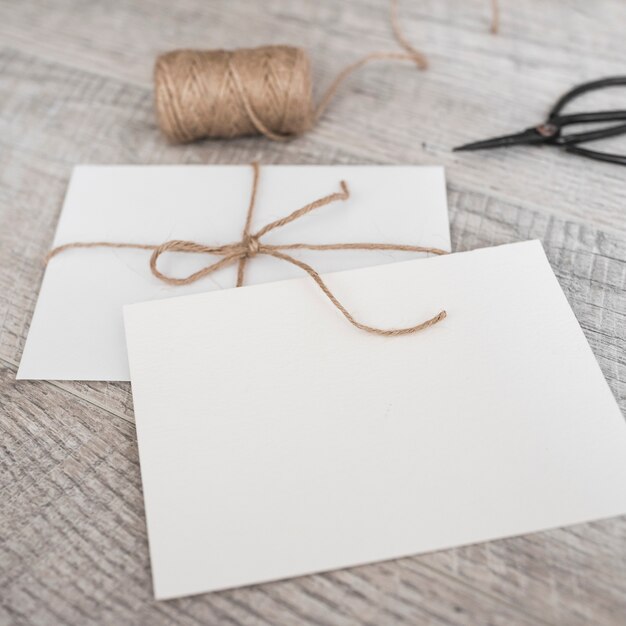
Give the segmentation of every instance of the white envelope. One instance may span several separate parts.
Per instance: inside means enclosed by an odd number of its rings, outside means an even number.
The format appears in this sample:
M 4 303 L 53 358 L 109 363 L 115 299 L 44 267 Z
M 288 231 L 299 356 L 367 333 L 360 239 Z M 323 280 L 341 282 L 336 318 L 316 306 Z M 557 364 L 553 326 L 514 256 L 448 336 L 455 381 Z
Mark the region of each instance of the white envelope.
M 155 595 L 161 599 L 290 577 L 546 529 L 626 513 L 626 424 L 540 245 L 536 241 L 328 275 L 328 286 L 361 321 L 385 327 L 411 325 L 446 309 L 449 317 L 421 334 L 394 338 L 374 336 L 351 327 L 309 278 L 128 306 L 124 308 Z
M 150 251 L 93 248 L 67 251 L 52 259 L 46 270 L 17 377 L 29 379 L 86 380 L 129 380 L 121 307 L 126 304 L 235 286 L 236 268 L 230 267 L 188 286 L 168 286 L 151 275 L 149 267 Z M 214 246 L 240 241 L 251 191 L 252 170 L 250 166 L 184 166 L 81 166 L 74 169 L 53 246 L 79 241 L 131 242 L 155 244 L 174 239 L 183 239 Z M 336 202 L 265 236 L 265 243 L 324 243 L 367 242 L 412 244 L 451 250 L 443 168 L 436 167 L 380 166 L 262 166 L 253 225 L 255 230 L 321 197 L 337 191 L 342 178 L 350 186 L 351 198 L 344 202 Z M 298 251 L 293 254 L 322 272 L 369 266 L 409 258 L 407 253 L 372 251 Z M 272 258 L 256 257 L 247 264 L 246 285 L 301 276 L 299 269 Z M 217 258 L 179 253 L 163 256 L 159 266 L 172 275 L 184 276 Z

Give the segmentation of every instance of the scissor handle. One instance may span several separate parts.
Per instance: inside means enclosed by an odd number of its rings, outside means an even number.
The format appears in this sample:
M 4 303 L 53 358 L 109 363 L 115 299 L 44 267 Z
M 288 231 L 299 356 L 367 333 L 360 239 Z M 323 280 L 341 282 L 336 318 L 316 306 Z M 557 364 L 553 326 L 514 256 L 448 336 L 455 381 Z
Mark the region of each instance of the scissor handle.
M 592 91 L 594 91 L 614 86 L 626 86 L 626 76 L 616 76 L 602 79 L 581 84 L 567 92 L 555 103 L 549 114 L 549 120 L 558 117 L 560 112 L 567 104 L 580 95 Z
M 583 113 L 576 113 L 560 115 L 551 118 L 548 123 L 555 123 L 561 128 L 569 125 L 583 123 L 611 122 L 616 121 L 622 121 L 626 122 L 626 110 L 612 110 L 608 111 L 598 111 Z
M 559 99 L 553 107 L 549 114 L 548 121 L 545 127 L 550 129 L 553 134 L 551 142 L 559 146 L 568 152 L 596 160 L 626 165 L 626 156 L 582 148 L 578 144 L 619 135 L 626 134 L 626 123 L 618 124 L 594 130 L 575 133 L 561 134 L 561 129 L 566 126 L 584 123 L 599 123 L 615 121 L 626 121 L 626 110 L 603 111 L 584 113 L 560 114 L 564 107 L 578 96 L 588 92 L 615 86 L 626 86 L 626 76 L 618 76 L 598 80 L 582 84 L 570 90 Z
M 544 132 L 549 139 L 552 135 L 552 142 L 562 145 L 585 142 L 626 134 L 626 123 L 609 126 L 603 126 L 597 130 L 586 131 L 575 133 L 562 134 L 560 130 L 569 125 L 574 125 L 584 123 L 600 123 L 617 121 L 626 122 L 626 110 L 618 110 L 614 111 L 609 111 L 560 115 L 552 118 L 540 128 L 548 129 Z
M 554 143 L 561 145 L 567 145 L 592 141 L 620 135 L 626 134 L 626 124 L 619 124 L 613 126 L 605 127 L 595 130 L 587 131 L 576 133 L 569 133 L 565 135 L 559 133 L 555 138 Z
M 626 155 L 622 155 L 592 150 L 575 145 L 564 145 L 563 148 L 566 152 L 573 153 L 585 157 L 596 160 L 618 164 L 622 165 L 626 165 Z

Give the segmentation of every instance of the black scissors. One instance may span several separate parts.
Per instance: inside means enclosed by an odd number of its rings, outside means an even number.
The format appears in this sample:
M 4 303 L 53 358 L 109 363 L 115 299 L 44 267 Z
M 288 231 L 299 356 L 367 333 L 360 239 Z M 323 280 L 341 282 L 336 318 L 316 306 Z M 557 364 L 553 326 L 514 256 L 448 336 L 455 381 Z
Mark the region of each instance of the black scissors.
M 471 143 L 454 148 L 454 151 L 467 151 L 519 145 L 554 145 L 568 152 L 597 160 L 626 165 L 626 155 L 621 155 L 582 148 L 579 144 L 609 137 L 626 134 L 626 123 L 605 126 L 607 122 L 626 121 L 626 110 L 601 111 L 585 113 L 561 114 L 562 109 L 575 98 L 587 92 L 614 86 L 626 86 L 626 76 L 617 76 L 603 79 L 582 84 L 570 90 L 559 99 L 551 110 L 546 121 L 538 126 L 529 128 L 519 133 Z M 583 132 L 562 134 L 563 128 L 571 125 L 597 123 L 605 125 L 600 129 Z

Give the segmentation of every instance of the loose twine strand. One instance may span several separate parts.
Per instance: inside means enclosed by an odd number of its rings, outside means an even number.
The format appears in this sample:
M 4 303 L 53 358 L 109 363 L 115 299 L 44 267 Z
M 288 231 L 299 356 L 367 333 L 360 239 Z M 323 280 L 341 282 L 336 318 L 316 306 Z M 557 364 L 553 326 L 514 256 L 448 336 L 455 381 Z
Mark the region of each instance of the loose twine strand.
M 500 23 L 500 15 L 499 0 L 492 0 L 491 3 L 492 14 L 491 27 L 491 32 L 496 35 L 499 31 Z
M 381 336 L 399 336 L 411 334 L 430 327 L 447 317 L 445 310 L 421 323 L 405 328 L 383 329 L 367 325 L 357 321 L 335 296 L 315 269 L 302 261 L 287 254 L 283 251 L 304 249 L 321 251 L 334 250 L 384 250 L 429 253 L 443 256 L 447 252 L 437 248 L 397 244 L 375 243 L 354 243 L 312 244 L 298 243 L 274 245 L 262 243 L 261 238 L 271 231 L 282 227 L 317 209 L 349 198 L 350 194 L 346 182 L 340 181 L 341 191 L 330 194 L 310 203 L 282 218 L 268 224 L 253 234 L 250 233 L 258 186 L 260 171 L 259 165 L 252 163 L 253 175 L 251 195 L 241 241 L 218 246 L 209 246 L 186 240 L 173 240 L 158 244 L 117 243 L 113 242 L 73 242 L 54 247 L 46 257 L 46 264 L 55 256 L 72 249 L 105 248 L 151 250 L 150 270 L 156 278 L 169 285 L 187 285 L 234 263 L 238 264 L 236 287 L 243 286 L 246 265 L 248 260 L 258 255 L 267 255 L 299 267 L 311 277 L 331 302 L 353 326 L 366 332 Z M 161 272 L 157 266 L 159 258 L 167 252 L 197 253 L 215 255 L 223 258 L 183 278 L 172 277 Z
M 315 110 L 313 117 L 314 122 L 318 120 L 325 111 L 339 88 L 351 74 L 368 64 L 375 61 L 386 60 L 413 61 L 418 69 L 424 70 L 428 68 L 428 62 L 427 57 L 413 46 L 404 35 L 400 27 L 398 16 L 398 0 L 391 0 L 390 7 L 390 20 L 394 37 L 397 43 L 406 50 L 406 53 L 394 52 L 374 52 L 349 65 L 340 72 L 325 92 Z
M 253 49 L 219 50 L 177 50 L 161 55 L 155 63 L 155 102 L 159 126 L 172 142 L 187 142 L 206 137 L 233 137 L 252 134 L 261 134 L 272 140 L 283 141 L 309 131 L 324 113 L 342 85 L 352 74 L 370 63 L 382 60 L 411 61 L 422 71 L 428 67 L 428 58 L 408 41 L 399 24 L 397 0 L 390 0 L 390 20 L 394 39 L 404 52 L 373 52 L 352 63 L 339 72 L 321 97 L 317 105 L 313 106 L 309 56 L 304 49 L 288 46 L 265 46 Z M 498 0 L 491 0 L 492 14 L 491 31 L 497 33 L 499 26 L 499 11 Z

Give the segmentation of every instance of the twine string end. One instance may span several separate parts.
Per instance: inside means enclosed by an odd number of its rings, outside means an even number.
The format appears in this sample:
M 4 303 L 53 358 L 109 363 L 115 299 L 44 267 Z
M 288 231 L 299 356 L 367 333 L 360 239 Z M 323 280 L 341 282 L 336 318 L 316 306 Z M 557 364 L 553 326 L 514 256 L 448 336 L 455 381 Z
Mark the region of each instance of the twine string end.
M 491 33 L 495 35 L 498 34 L 500 26 L 500 19 L 499 0 L 492 0 L 491 4 L 492 10 L 492 14 L 491 27 L 490 29 Z

